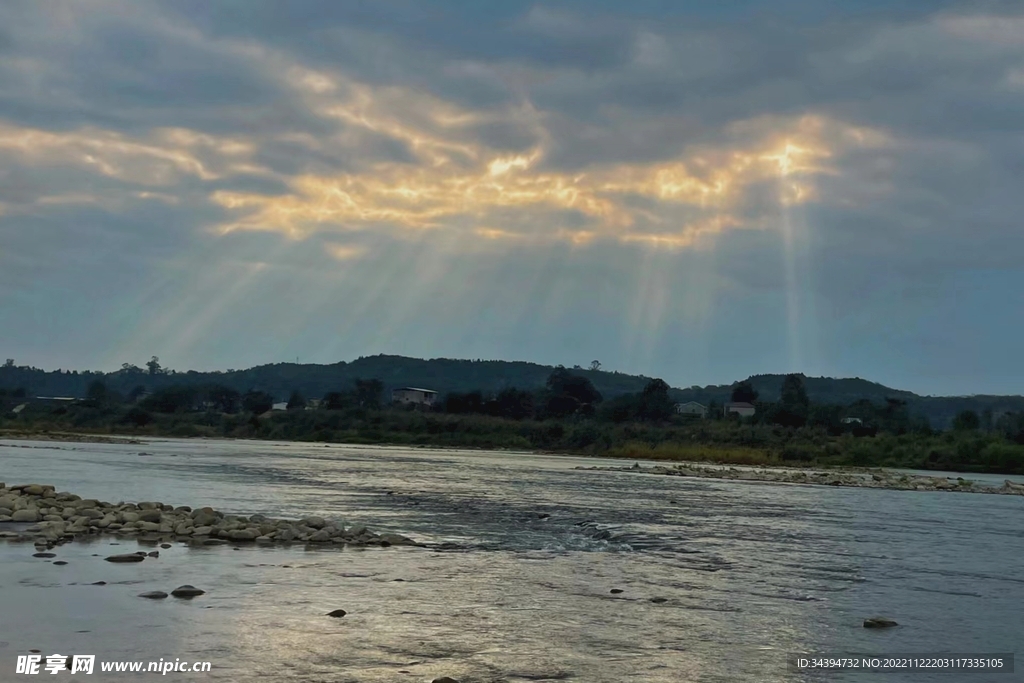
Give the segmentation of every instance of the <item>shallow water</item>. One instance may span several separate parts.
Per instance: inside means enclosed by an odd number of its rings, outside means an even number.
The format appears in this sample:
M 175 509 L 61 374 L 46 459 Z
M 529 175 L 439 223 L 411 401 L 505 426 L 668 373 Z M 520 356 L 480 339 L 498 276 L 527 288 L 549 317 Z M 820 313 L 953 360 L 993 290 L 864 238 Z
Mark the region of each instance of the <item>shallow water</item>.
M 729 482 L 571 469 L 604 461 L 529 455 L 257 442 L 155 440 L 142 445 L 0 442 L 0 482 L 38 482 L 105 500 L 149 500 L 279 516 L 322 515 L 412 536 L 435 548 L 329 549 L 176 546 L 138 565 L 103 563 L 103 555 L 137 550 L 136 541 L 73 543 L 54 550 L 67 566 L 32 557 L 31 545 L 0 543 L 0 681 L 31 680 L 14 674 L 16 656 L 36 647 L 45 654 L 96 654 L 99 660 L 209 660 L 214 668 L 207 674 L 166 674 L 161 680 L 369 682 L 426 681 L 445 675 L 467 682 L 572 681 L 921 681 L 1022 680 L 1024 674 L 846 673 L 814 676 L 787 672 L 786 654 L 800 652 L 929 653 L 1024 652 L 1024 501 L 1023 497 Z M 191 601 L 136 598 L 142 591 L 171 589 L 188 582 L 209 592 Z M 861 628 L 862 619 L 879 614 L 895 618 L 901 626 L 881 631 Z M 122 680 L 159 674 L 97 673 L 82 680 Z M 349 612 L 342 620 L 323 616 L 338 607 Z

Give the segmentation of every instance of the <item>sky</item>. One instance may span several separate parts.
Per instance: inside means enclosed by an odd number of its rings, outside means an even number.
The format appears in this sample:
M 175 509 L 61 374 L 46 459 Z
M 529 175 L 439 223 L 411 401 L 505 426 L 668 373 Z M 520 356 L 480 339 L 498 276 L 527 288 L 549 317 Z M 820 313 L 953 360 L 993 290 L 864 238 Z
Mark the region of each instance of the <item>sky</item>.
M 13 0 L 0 4 L 0 356 L 40 368 L 109 369 L 159 356 L 165 368 L 232 369 L 274 362 L 332 363 L 378 353 L 582 365 L 664 378 L 673 386 L 724 384 L 761 372 L 860 377 L 925 394 L 1024 393 L 1024 10 L 1019 2 L 900 0 L 637 0 L 509 1 Z

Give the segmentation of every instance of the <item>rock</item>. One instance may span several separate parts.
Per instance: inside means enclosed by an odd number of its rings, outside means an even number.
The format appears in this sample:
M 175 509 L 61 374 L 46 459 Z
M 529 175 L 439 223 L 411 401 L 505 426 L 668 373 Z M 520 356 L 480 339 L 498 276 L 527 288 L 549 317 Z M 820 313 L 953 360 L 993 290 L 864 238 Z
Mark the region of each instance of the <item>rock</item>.
M 160 523 L 163 517 L 163 513 L 159 510 L 151 509 L 145 509 L 140 513 L 138 515 L 138 520 L 146 522 Z
M 163 599 L 168 597 L 168 594 L 162 591 L 151 591 L 140 594 L 138 597 L 150 599 Z
M 63 566 L 69 564 L 65 561 L 61 560 L 58 560 L 51 563 L 58 566 Z
M 41 518 L 37 509 L 32 508 L 15 510 L 11 516 L 12 522 L 38 522 Z
M 624 590 L 615 588 L 616 589 L 611 589 L 610 592 L 612 594 L 620 594 L 624 592 Z
M 44 491 L 42 485 L 32 484 L 23 486 L 21 490 L 25 494 L 37 496 L 41 496 Z
M 104 581 L 98 581 L 93 583 L 89 585 L 93 585 L 100 586 L 106 585 L 106 582 Z
M 897 622 L 891 619 L 884 617 L 867 618 L 863 623 L 863 628 L 885 628 L 897 626 Z
M 661 597 L 652 597 L 654 598 L 650 598 L 650 602 L 657 604 L 661 604 L 662 603 L 667 602 L 667 598 Z
M 159 556 L 159 551 L 152 551 L 148 553 L 147 554 L 148 557 L 158 558 Z
M 457 680 L 447 676 L 439 678 L 433 679 L 432 683 L 460 683 Z
M 192 531 L 192 536 L 205 536 L 210 535 L 213 530 L 213 526 L 196 526 Z
M 172 596 L 180 598 L 190 598 L 205 594 L 205 591 L 194 587 L 194 586 L 186 584 L 178 587 L 171 592 Z
M 331 536 L 330 532 L 326 529 L 322 529 L 315 532 L 309 537 L 309 541 L 315 543 L 322 543 L 327 542 L 331 540 Z
M 233 540 L 255 540 L 259 534 L 257 532 L 250 529 L 240 529 L 228 532 L 228 537 Z
M 310 527 L 314 529 L 321 529 L 326 525 L 326 521 L 322 517 L 314 516 L 310 516 L 302 519 L 300 524 Z
M 159 546 L 163 549 L 169 549 L 173 546 L 171 544 L 167 543 L 163 543 Z
M 201 542 L 204 545 L 224 545 L 228 544 L 228 541 L 221 539 L 213 538 L 209 538 Z
M 348 613 L 342 609 L 338 609 L 328 612 L 326 616 L 337 618 L 343 617 Z
M 131 554 L 126 554 L 114 555 L 106 557 L 105 560 L 109 562 L 120 563 L 125 563 L 142 562 L 145 558 L 145 554 L 140 555 L 133 553 Z
M 33 554 L 33 557 L 40 558 L 51 558 L 56 557 L 56 553 L 46 552 L 38 552 Z
M 399 546 L 414 546 L 418 544 L 411 539 L 398 534 L 387 533 L 380 536 L 380 540 L 383 546 L 385 544 Z

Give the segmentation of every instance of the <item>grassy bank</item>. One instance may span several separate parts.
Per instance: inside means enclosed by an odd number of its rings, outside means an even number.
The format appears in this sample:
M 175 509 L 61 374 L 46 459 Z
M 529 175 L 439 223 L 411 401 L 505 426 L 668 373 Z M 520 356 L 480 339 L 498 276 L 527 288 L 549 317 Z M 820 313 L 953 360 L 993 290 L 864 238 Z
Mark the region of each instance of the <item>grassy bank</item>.
M 672 461 L 706 461 L 745 465 L 876 466 L 1014 474 L 1024 473 L 1024 447 L 999 435 L 980 431 L 893 434 L 883 432 L 871 436 L 835 435 L 822 428 L 791 428 L 726 420 L 667 421 L 662 423 L 611 423 L 592 418 L 556 420 L 518 420 L 480 415 L 459 415 L 390 409 L 304 410 L 275 412 L 265 417 L 241 414 L 201 413 L 146 414 L 143 420 L 136 408 L 75 406 L 53 410 L 26 411 L 17 417 L 0 419 L 0 433 L 19 434 L 74 433 L 127 437 L 221 437 L 337 443 L 524 450 L 620 458 Z

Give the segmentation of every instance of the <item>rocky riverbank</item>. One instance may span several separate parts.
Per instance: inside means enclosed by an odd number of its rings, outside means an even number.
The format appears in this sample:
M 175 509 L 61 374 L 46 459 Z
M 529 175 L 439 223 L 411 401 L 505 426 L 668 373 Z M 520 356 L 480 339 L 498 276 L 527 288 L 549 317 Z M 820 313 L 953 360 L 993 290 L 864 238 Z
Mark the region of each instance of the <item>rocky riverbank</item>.
M 340 522 L 312 516 L 296 520 L 274 519 L 258 514 L 248 516 L 228 515 L 208 507 L 173 506 L 159 502 L 112 503 L 89 499 L 67 492 L 59 492 L 51 485 L 30 484 L 7 486 L 0 482 L 0 539 L 34 542 L 38 546 L 52 547 L 81 538 L 107 535 L 153 542 L 181 541 L 202 545 L 253 543 L 275 544 L 294 543 L 325 545 L 368 546 L 419 545 L 412 540 L 397 534 L 376 534 L 362 526 L 345 526 Z M 3 530 L 4 523 L 31 526 L 7 531 Z
M 588 470 L 630 472 L 645 474 L 746 481 L 838 486 L 845 487 L 880 488 L 899 490 L 962 492 L 1013 495 L 1024 495 L 1024 485 L 1007 480 L 1000 486 L 985 485 L 962 477 L 954 478 L 911 475 L 883 470 L 830 470 L 826 471 L 761 468 L 743 468 L 681 464 L 673 466 L 659 466 L 644 467 L 638 464 L 628 467 L 576 467 L 577 470 Z

